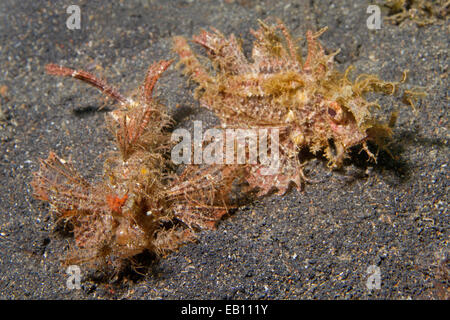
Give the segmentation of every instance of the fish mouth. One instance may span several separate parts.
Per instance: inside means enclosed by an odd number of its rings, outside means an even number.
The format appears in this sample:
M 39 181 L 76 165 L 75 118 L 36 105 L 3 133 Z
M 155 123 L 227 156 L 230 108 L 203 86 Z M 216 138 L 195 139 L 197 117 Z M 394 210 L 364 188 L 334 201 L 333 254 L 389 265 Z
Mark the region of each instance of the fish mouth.
M 333 131 L 334 135 L 334 142 L 340 142 L 345 149 L 347 149 L 365 142 L 370 139 L 370 135 L 366 132 L 368 131 L 363 132 L 355 125 L 353 126 L 341 125 L 331 122 L 330 125 Z

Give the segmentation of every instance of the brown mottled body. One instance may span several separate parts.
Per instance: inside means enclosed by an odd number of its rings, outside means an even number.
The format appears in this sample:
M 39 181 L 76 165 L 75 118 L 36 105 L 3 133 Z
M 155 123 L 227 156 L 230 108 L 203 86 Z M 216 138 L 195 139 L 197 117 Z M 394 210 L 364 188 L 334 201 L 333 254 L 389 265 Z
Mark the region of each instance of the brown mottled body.
M 138 100 L 127 99 L 103 81 L 84 71 L 78 71 L 50 64 L 45 68 L 49 74 L 72 77 L 87 82 L 115 100 L 120 104 L 118 108 L 107 115 L 107 122 L 116 139 L 118 150 L 106 159 L 103 180 L 95 184 L 91 184 L 81 177 L 70 163 L 58 157 L 52 151 L 47 160 L 41 160 L 40 170 L 35 173 L 32 183 L 35 197 L 50 203 L 58 217 L 72 223 L 74 233 L 76 249 L 69 253 L 66 263 L 90 262 L 99 266 L 111 263 L 118 268 L 123 261 L 147 250 L 159 254 L 174 250 L 181 244 L 195 239 L 194 228 L 213 228 L 222 215 L 226 213 L 229 206 L 227 197 L 230 190 L 232 181 L 226 177 L 226 173 L 215 167 L 210 167 L 201 169 L 189 168 L 180 176 L 171 171 L 172 166 L 166 154 L 171 148 L 170 135 L 166 129 L 171 120 L 165 111 L 165 107 L 153 99 L 154 87 L 159 77 L 170 65 L 172 61 L 161 61 L 152 65 L 149 69 Z
M 292 181 L 299 189 L 304 178 L 300 161 L 298 157 L 300 148 L 307 148 L 314 153 L 322 150 L 329 161 L 329 166 L 334 168 L 342 166 L 350 148 L 356 145 L 361 145 L 371 158 L 376 159 L 366 146 L 368 139 L 382 145 L 383 138 L 391 136 L 390 126 L 381 123 L 374 118 L 371 108 L 378 105 L 365 100 L 365 93 L 375 91 L 392 94 L 396 91 L 397 83 L 383 81 L 372 75 L 361 75 L 353 82 L 348 79 L 347 72 L 343 74 L 335 69 L 333 59 L 337 52 L 327 55 L 317 39 L 326 29 L 314 33 L 308 30 L 306 37 L 308 47 L 307 56 L 304 62 L 286 27 L 280 22 L 274 26 L 270 26 L 260 21 L 260 29 L 251 32 L 255 39 L 250 61 L 245 57 L 239 44 L 233 35 L 228 38 L 215 29 L 211 32 L 203 31 L 198 35 L 193 37 L 193 41 L 204 47 L 215 71 L 211 74 L 200 62 L 184 38 L 174 37 L 174 50 L 179 54 L 185 73 L 198 83 L 195 95 L 203 106 L 214 112 L 227 127 L 248 128 L 276 127 L 281 129 L 280 143 L 281 169 L 279 173 L 271 176 L 262 176 L 258 165 L 250 167 L 247 179 L 251 186 L 260 188 L 260 194 L 266 194 L 272 187 L 276 187 L 280 193 L 284 193 Z

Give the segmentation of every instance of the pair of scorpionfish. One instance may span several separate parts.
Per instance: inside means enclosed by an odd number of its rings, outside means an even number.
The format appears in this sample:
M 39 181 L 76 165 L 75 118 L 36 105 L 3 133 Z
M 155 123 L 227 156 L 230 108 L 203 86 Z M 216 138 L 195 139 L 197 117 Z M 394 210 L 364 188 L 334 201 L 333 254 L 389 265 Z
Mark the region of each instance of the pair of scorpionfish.
M 192 40 L 203 47 L 211 63 L 207 66 L 201 63 L 184 37 L 174 37 L 174 49 L 178 54 L 186 75 L 198 84 L 194 94 L 201 105 L 213 111 L 224 127 L 250 129 L 279 128 L 279 171 L 267 176 L 261 173 L 262 168 L 259 164 L 188 166 L 178 175 L 167 155 L 173 144 L 170 138 L 170 127 L 173 123 L 164 106 L 153 98 L 156 82 L 173 61 L 159 61 L 150 66 L 136 100 L 122 96 L 118 91 L 90 73 L 50 64 L 45 67 L 48 74 L 75 78 L 94 86 L 117 102 L 117 107 L 106 116 L 107 123 L 115 137 L 118 151 L 106 159 L 102 181 L 92 184 L 78 174 L 71 163 L 51 152 L 47 159 L 41 161 L 39 172 L 35 172 L 32 184 L 35 197 L 48 202 L 58 218 L 72 225 L 75 242 L 74 248 L 67 253 L 66 264 L 85 263 L 96 266 L 109 265 L 119 268 L 139 254 L 148 251 L 160 255 L 176 250 L 181 244 L 195 240 L 198 229 L 212 229 L 229 209 L 235 207 L 231 195 L 237 180 L 246 185 L 245 192 L 255 189 L 258 196 L 263 196 L 274 190 L 283 195 L 292 184 L 299 189 L 307 179 L 303 174 L 299 151 L 304 148 L 315 154 L 321 152 L 328 160 L 329 168 L 340 168 L 351 147 L 361 146 L 374 161 L 376 156 L 367 147 L 367 141 L 372 141 L 383 148 L 385 139 L 391 135 L 392 122 L 387 125 L 376 120 L 371 110 L 376 104 L 366 101 L 365 94 L 369 92 L 395 93 L 400 82 L 385 82 L 372 75 L 361 75 L 353 82 L 348 79 L 348 70 L 342 74 L 334 68 L 333 58 L 338 52 L 327 54 L 317 39 L 325 29 L 316 33 L 306 32 L 307 54 L 305 61 L 282 21 L 271 26 L 259 20 L 259 29 L 250 31 L 255 39 L 250 60 L 245 56 L 239 42 L 233 35 L 226 37 L 217 30 L 203 31 Z

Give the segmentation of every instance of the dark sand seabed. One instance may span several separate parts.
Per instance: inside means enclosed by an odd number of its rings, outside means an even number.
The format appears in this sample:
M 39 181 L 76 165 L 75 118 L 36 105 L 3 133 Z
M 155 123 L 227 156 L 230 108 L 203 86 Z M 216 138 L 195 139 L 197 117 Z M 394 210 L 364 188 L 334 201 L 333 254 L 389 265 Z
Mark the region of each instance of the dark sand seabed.
M 25 1 L 3 0 L 0 4 L 0 85 L 3 89 L 0 99 L 0 298 L 90 299 L 94 298 L 177 299 L 440 299 L 448 297 L 448 196 L 449 192 L 448 149 L 448 55 L 449 25 L 443 22 L 419 28 L 414 22 L 406 21 L 398 26 L 385 22 L 380 30 L 368 30 L 366 25 L 368 1 L 262 1 L 246 0 L 224 1 Z M 399 80 L 404 69 L 411 70 L 407 85 L 424 88 L 428 95 L 418 106 L 417 116 L 407 108 L 401 108 L 391 148 L 398 160 L 382 153 L 377 164 L 367 164 L 357 157 L 340 172 L 329 172 L 323 159 L 313 159 L 307 166 L 307 175 L 322 182 L 306 186 L 302 193 L 292 190 L 284 196 L 273 195 L 241 208 L 220 223 L 216 231 L 201 233 L 198 244 L 189 244 L 154 265 L 146 277 L 133 277 L 118 282 L 96 281 L 94 275 L 81 267 L 83 278 L 81 290 L 69 290 L 66 286 L 67 274 L 59 261 L 71 242 L 54 229 L 48 205 L 32 198 L 29 184 L 32 172 L 37 170 L 39 157 L 46 158 L 50 149 L 71 160 L 86 178 L 93 179 L 101 172 L 103 159 L 99 156 L 112 147 L 112 139 L 104 125 L 105 110 L 96 111 L 104 102 L 96 90 L 74 81 L 58 79 L 44 74 L 44 64 L 52 62 L 101 74 L 125 93 L 135 88 L 142 80 L 148 66 L 155 60 L 177 57 L 171 50 L 171 38 L 176 35 L 190 36 L 211 25 L 227 34 L 233 33 L 244 40 L 244 50 L 250 51 L 252 38 L 248 30 L 257 26 L 257 18 L 280 17 L 296 37 L 304 36 L 307 29 L 330 28 L 320 39 L 329 51 L 342 50 L 337 57 L 337 67 L 342 71 L 351 64 L 356 68 L 355 74 L 374 73 L 387 80 Z M 212 114 L 200 108 L 192 96 L 192 88 L 176 68 L 170 67 L 158 84 L 159 99 L 169 107 L 180 127 L 191 127 L 193 120 L 202 120 L 210 126 L 218 122 Z M 78 3 L 82 12 L 81 30 L 68 30 L 66 7 Z M 366 287 L 370 265 L 378 266 L 381 274 L 381 289 L 371 291 Z M 388 97 L 379 100 L 389 111 L 401 103 L 400 98 Z

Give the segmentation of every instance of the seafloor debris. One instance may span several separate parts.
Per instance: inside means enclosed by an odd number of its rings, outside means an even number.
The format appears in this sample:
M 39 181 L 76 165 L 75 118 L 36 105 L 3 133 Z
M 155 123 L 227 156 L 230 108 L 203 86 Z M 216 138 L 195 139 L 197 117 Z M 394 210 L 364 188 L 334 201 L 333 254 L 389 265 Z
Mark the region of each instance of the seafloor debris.
M 389 8 L 389 15 L 386 19 L 396 24 L 399 24 L 409 18 L 418 24 L 416 25 L 423 26 L 434 23 L 440 20 L 446 20 L 450 6 L 450 0 L 436 0 L 432 1 L 428 0 L 385 0 L 385 6 Z

